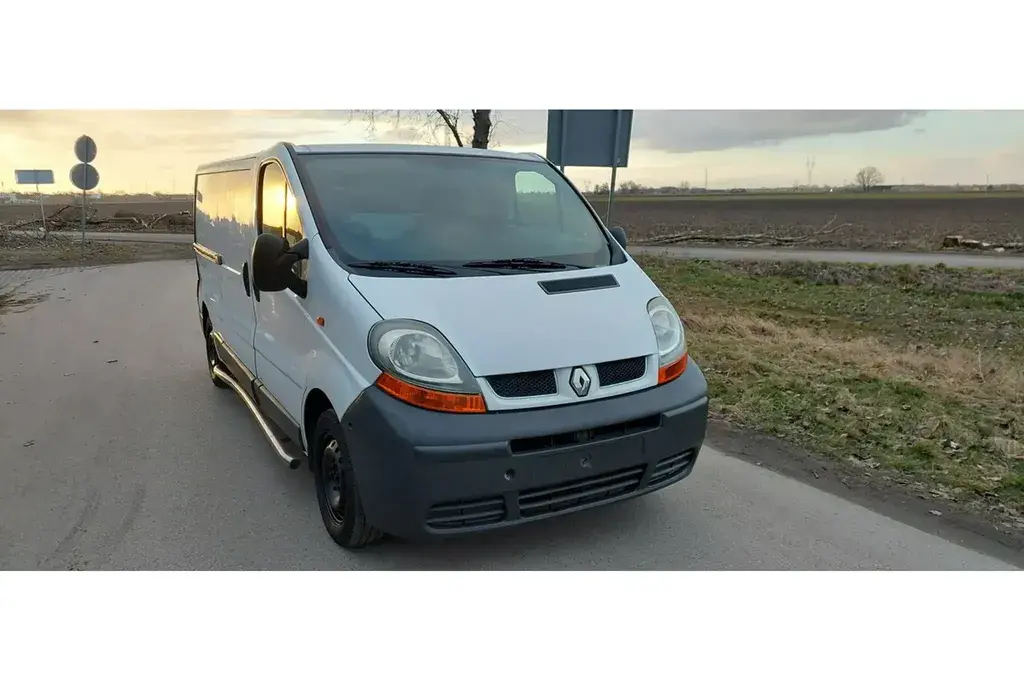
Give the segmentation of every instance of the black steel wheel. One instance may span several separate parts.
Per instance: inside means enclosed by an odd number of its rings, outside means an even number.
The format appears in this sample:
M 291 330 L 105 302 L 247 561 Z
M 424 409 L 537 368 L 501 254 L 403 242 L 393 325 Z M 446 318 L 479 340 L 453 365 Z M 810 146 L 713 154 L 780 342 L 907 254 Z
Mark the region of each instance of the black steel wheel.
M 340 457 L 340 446 L 337 440 L 331 437 L 328 442 L 321 457 L 321 474 L 323 482 L 325 497 L 325 510 L 333 524 L 343 525 L 345 516 L 344 508 L 345 504 L 346 473 L 341 466 Z
M 345 443 L 341 425 L 334 410 L 330 408 L 319 417 L 312 438 L 310 465 L 313 471 L 319 507 L 324 525 L 332 539 L 340 546 L 347 549 L 358 549 L 376 542 L 384 537 L 384 533 L 374 527 L 367 521 L 360 498 L 357 481 Z

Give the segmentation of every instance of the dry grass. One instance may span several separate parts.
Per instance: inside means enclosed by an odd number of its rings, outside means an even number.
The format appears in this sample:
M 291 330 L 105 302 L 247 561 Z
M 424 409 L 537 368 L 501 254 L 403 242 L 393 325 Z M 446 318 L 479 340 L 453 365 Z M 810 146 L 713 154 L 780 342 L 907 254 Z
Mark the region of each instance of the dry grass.
M 708 335 L 739 340 L 738 352 L 745 353 L 748 364 L 767 354 L 776 358 L 780 368 L 793 371 L 812 365 L 823 371 L 830 371 L 838 367 L 852 368 L 879 379 L 907 379 L 945 396 L 999 404 L 1020 399 L 1024 392 L 1024 369 L 998 354 L 960 348 L 926 348 L 915 345 L 900 347 L 887 344 L 870 335 L 851 338 L 836 338 L 819 329 L 785 326 L 776 322 L 743 314 L 720 313 L 712 310 L 691 313 L 686 320 L 688 326 Z
M 644 258 L 641 263 L 678 307 L 688 326 L 691 351 L 708 376 L 715 416 L 805 445 L 825 456 L 839 458 L 941 497 L 994 511 L 1010 525 L 1024 526 L 1024 275 L 929 268 L 884 268 L 791 263 L 704 263 Z

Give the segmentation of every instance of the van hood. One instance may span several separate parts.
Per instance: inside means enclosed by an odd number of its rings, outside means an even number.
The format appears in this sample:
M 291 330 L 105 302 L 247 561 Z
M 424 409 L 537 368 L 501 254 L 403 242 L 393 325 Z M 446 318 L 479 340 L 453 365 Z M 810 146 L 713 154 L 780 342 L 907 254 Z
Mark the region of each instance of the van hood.
M 441 278 L 378 277 L 350 275 L 350 281 L 384 319 L 407 318 L 429 323 L 445 335 L 477 377 L 597 363 L 657 353 L 657 343 L 646 308 L 649 299 L 661 294 L 638 265 L 631 261 L 617 266 L 568 272 Z M 617 287 L 553 294 L 547 293 L 538 283 L 588 277 L 611 274 L 619 282 Z

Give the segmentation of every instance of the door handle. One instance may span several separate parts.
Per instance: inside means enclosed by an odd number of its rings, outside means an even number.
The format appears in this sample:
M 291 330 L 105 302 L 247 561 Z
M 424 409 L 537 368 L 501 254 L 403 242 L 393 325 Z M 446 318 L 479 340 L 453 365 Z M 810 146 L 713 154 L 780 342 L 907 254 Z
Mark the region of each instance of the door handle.
M 247 260 L 243 265 L 242 272 L 241 277 L 242 275 L 244 289 L 247 297 L 250 297 L 251 295 L 250 283 L 248 273 L 249 269 Z

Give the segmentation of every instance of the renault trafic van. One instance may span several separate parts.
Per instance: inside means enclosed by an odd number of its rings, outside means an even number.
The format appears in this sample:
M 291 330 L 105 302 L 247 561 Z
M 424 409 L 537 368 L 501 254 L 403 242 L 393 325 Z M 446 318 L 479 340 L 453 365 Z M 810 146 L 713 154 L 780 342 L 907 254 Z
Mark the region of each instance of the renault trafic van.
M 626 251 L 625 231 L 607 228 L 571 182 L 540 155 L 460 148 L 379 145 L 301 146 L 281 143 L 261 153 L 199 167 L 195 178 L 194 245 L 197 269 L 197 300 L 211 382 L 238 394 L 281 461 L 294 468 L 308 461 L 325 529 L 341 547 L 358 548 L 388 534 L 413 539 L 502 528 L 643 495 L 680 481 L 692 472 L 705 435 L 708 410 L 707 384 L 700 368 L 688 357 L 685 331 L 678 313 Z

